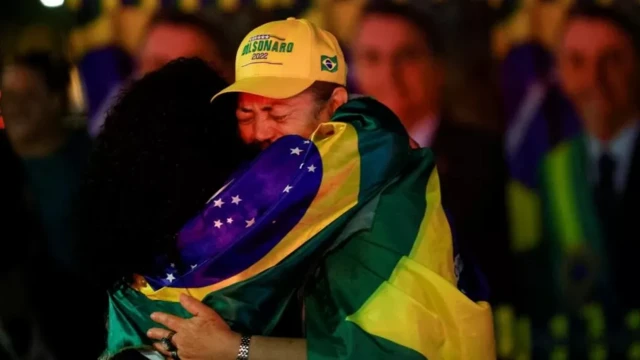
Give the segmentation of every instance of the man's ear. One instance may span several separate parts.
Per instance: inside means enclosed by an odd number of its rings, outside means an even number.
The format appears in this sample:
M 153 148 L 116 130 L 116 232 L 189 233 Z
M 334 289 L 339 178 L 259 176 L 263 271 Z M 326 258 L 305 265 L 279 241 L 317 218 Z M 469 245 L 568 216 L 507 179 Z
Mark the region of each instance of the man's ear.
M 329 111 L 331 117 L 337 109 L 348 101 L 348 95 L 347 91 L 345 87 L 340 86 L 335 89 L 334 90 L 328 103 Z

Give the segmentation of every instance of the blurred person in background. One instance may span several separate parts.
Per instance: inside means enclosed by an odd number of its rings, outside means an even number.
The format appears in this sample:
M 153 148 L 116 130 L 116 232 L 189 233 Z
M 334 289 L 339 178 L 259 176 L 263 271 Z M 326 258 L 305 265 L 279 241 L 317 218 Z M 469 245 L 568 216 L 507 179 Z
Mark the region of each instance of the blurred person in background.
M 475 127 L 461 125 L 458 120 L 449 117 L 443 106 L 443 90 L 446 79 L 443 45 L 432 20 L 428 15 L 410 5 L 384 2 L 373 2 L 365 7 L 352 46 L 352 67 L 356 88 L 364 94 L 374 97 L 395 112 L 411 136 L 419 145 L 433 149 L 442 183 L 443 206 L 446 210 L 460 246 L 468 252 L 488 278 L 493 305 L 511 300 L 513 278 L 504 269 L 510 267 L 507 240 L 505 194 L 506 169 L 500 137 Z
M 445 80 L 445 67 L 442 57 L 443 47 L 430 19 L 419 10 L 408 5 L 384 2 L 373 2 L 364 9 L 352 45 L 352 70 L 354 74 L 355 85 L 360 92 L 373 97 L 387 106 L 397 115 L 413 139 L 422 147 L 431 147 L 435 140 L 441 118 L 443 89 Z
M 81 281 L 77 258 L 83 255 L 75 252 L 78 241 L 92 241 L 78 238 L 74 222 L 77 194 L 88 160 L 91 142 L 84 129 L 72 129 L 65 124 L 65 119 L 68 114 L 68 93 L 70 74 L 69 63 L 49 53 L 29 53 L 17 57 L 2 69 L 2 94 L 1 103 L 7 136 L 24 169 L 27 189 L 32 198 L 37 219 L 42 225 L 43 239 L 35 245 L 36 255 L 29 264 L 29 271 L 37 277 L 30 290 L 37 291 L 34 304 L 45 339 L 57 357 L 63 357 L 74 347 L 66 341 L 63 333 L 56 328 L 61 319 L 70 326 L 77 326 L 87 329 L 81 335 L 81 347 L 93 348 L 94 352 L 98 351 L 100 344 L 100 319 L 97 310 L 101 307 L 99 297 L 88 298 L 84 303 L 86 309 L 84 314 L 73 314 L 67 306 L 72 306 L 64 296 L 54 295 L 73 292 L 74 284 Z M 87 292 L 92 289 L 91 284 L 86 284 Z
M 38 326 L 38 320 L 33 311 L 33 298 L 36 294 L 33 286 L 33 258 L 35 245 L 42 236 L 42 230 L 34 211 L 27 189 L 24 169 L 19 158 L 12 149 L 5 132 L 0 123 L 0 190 L 0 244 L 3 248 L 0 252 L 0 288 L 4 289 L 0 302 L 0 359 L 17 360 L 48 360 L 53 359 L 43 343 Z
M 557 69 L 562 89 L 579 114 L 583 125 L 583 133 L 559 145 L 543 159 L 540 172 L 542 235 L 534 248 L 523 254 L 519 262 L 524 270 L 522 280 L 528 290 L 525 311 L 533 328 L 533 356 L 537 357 L 559 352 L 569 359 L 583 359 L 596 352 L 603 359 L 620 359 L 637 352 L 640 341 L 640 295 L 634 287 L 636 271 L 635 264 L 639 248 L 636 212 L 640 197 L 639 87 L 640 34 L 638 26 L 617 9 L 591 5 L 580 5 L 569 12 L 561 37 L 557 57 Z
M 233 81 L 233 51 L 235 47 L 228 38 L 222 27 L 201 15 L 183 13 L 172 11 L 159 12 L 151 21 L 139 52 L 136 56 L 136 78 L 158 69 L 171 61 L 181 57 L 189 58 L 196 57 L 205 61 L 223 77 L 228 81 Z
M 65 61 L 47 53 L 31 53 L 18 57 L 2 70 L 2 109 L 8 138 L 13 148 L 21 159 L 26 171 L 30 190 L 33 194 L 47 237 L 47 246 L 46 250 L 55 264 L 64 269 L 69 269 L 73 266 L 71 241 L 73 237 L 71 221 L 74 193 L 79 185 L 88 159 L 91 143 L 84 129 L 76 130 L 65 125 L 65 118 L 68 114 L 69 65 Z
M 142 40 L 140 50 L 135 56 L 134 72 L 131 78 L 136 79 L 150 72 L 158 69 L 172 60 L 182 57 L 197 57 L 205 61 L 228 81 L 233 81 L 233 53 L 234 47 L 223 28 L 203 16 L 195 14 L 188 14 L 170 10 L 160 12 L 151 20 L 146 33 Z M 90 121 L 89 130 L 90 134 L 95 137 L 99 133 L 109 109 L 113 104 L 121 90 L 121 86 L 116 86 L 105 100 L 102 107 Z

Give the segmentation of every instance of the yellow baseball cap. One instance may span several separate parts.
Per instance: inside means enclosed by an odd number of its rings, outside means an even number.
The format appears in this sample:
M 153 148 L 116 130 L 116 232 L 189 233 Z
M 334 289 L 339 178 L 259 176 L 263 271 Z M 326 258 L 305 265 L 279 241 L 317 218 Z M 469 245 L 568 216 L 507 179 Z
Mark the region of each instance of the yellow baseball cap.
M 324 81 L 346 86 L 347 71 L 343 53 L 335 36 L 304 19 L 289 18 L 285 20 L 270 22 L 256 28 L 245 37 L 236 54 L 236 82 L 214 96 L 212 100 L 225 93 L 240 92 L 253 94 L 276 99 L 285 99 L 296 95 L 304 91 L 316 81 Z

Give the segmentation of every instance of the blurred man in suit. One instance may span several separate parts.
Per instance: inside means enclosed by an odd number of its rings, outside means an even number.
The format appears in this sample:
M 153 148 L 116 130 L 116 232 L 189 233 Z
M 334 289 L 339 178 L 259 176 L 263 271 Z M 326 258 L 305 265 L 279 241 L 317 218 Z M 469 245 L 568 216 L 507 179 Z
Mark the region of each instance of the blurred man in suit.
M 453 225 L 458 244 L 473 257 L 488 278 L 494 304 L 506 301 L 512 292 L 508 273 L 503 270 L 508 267 L 508 250 L 506 230 L 504 188 L 506 169 L 502 153 L 502 143 L 500 138 L 475 127 L 462 125 L 448 116 L 443 109 L 443 90 L 446 76 L 443 61 L 443 45 L 430 18 L 410 5 L 381 2 L 364 7 L 359 28 L 353 42 L 352 65 L 356 87 L 361 93 L 372 96 L 386 105 L 396 113 L 413 139 L 422 147 L 430 147 L 435 153 L 439 172 L 442 179 L 443 204 Z
M 634 288 L 636 256 L 640 250 L 634 212 L 640 200 L 640 151 L 638 114 L 639 56 L 638 27 L 616 9 L 592 5 L 576 7 L 570 12 L 560 38 L 557 65 L 561 87 L 579 114 L 584 129 L 581 134 L 559 145 L 543 160 L 540 171 L 542 235 L 533 248 L 524 254 L 520 263 L 525 270 L 522 280 L 528 291 L 526 311 L 533 327 L 533 357 L 563 350 L 568 358 L 582 359 L 595 351 L 609 358 L 622 358 L 639 345 L 638 327 L 640 298 Z
M 171 61 L 181 57 L 197 57 L 204 60 L 220 73 L 229 82 L 233 81 L 233 71 L 234 47 L 221 27 L 201 15 L 189 14 L 169 10 L 160 12 L 152 19 L 140 47 L 139 52 L 135 54 L 133 78 L 138 78 L 150 72 L 158 69 Z M 121 84 L 113 88 L 94 116 L 89 122 L 89 132 L 94 138 L 100 132 L 107 112 L 117 98 L 122 88 Z M 131 80 L 126 79 L 125 83 Z

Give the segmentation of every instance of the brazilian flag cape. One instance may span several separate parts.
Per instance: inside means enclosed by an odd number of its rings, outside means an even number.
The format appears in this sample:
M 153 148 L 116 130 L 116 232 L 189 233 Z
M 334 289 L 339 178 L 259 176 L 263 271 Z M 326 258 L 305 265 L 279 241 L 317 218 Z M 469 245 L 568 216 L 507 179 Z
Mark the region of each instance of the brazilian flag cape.
M 176 238 L 181 261 L 178 265 L 159 258 L 156 273 L 140 275 L 133 287 L 110 293 L 107 357 L 127 348 L 144 348 L 152 345 L 144 333 L 156 325 L 148 316 L 156 310 L 190 318 L 178 301 L 180 293 L 189 294 L 215 309 L 236 332 L 269 336 L 283 319 L 286 308 L 299 297 L 303 305 L 302 317 L 309 359 L 494 359 L 495 355 L 491 311 L 486 301 L 474 302 L 457 288 L 457 279 L 462 266 L 454 252 L 451 232 L 440 200 L 440 187 L 432 153 L 427 149 L 411 150 L 408 137 L 394 113 L 371 98 L 359 98 L 348 102 L 337 111 L 331 122 L 320 125 L 309 140 L 294 136 L 285 136 L 265 150 L 246 168 L 233 175 L 227 185 L 211 198 L 202 212 L 183 227 Z

